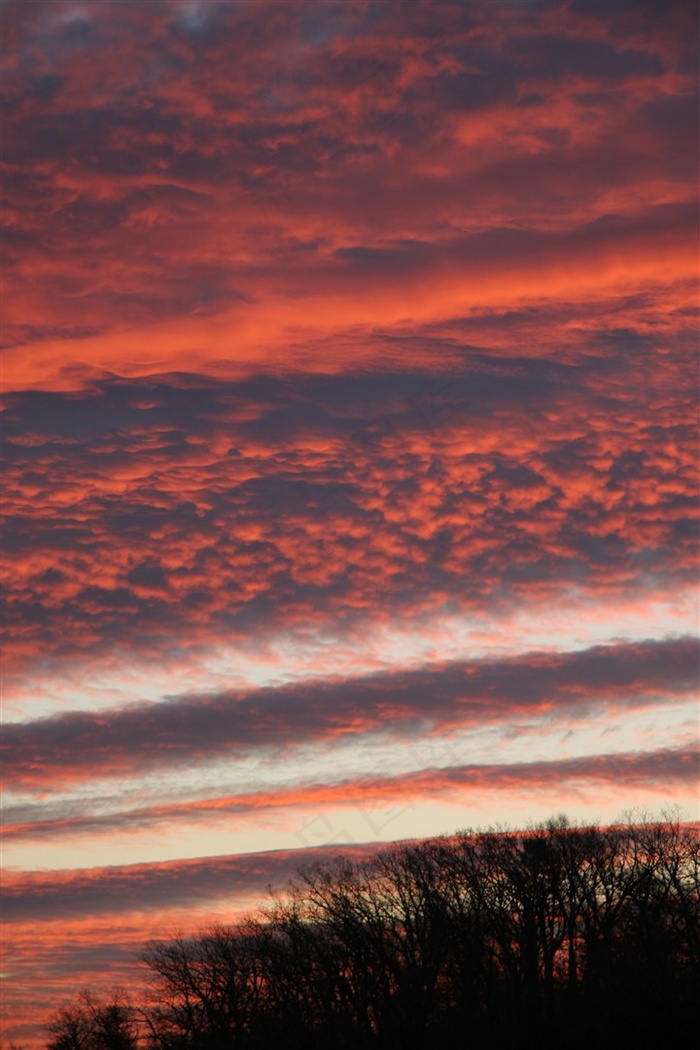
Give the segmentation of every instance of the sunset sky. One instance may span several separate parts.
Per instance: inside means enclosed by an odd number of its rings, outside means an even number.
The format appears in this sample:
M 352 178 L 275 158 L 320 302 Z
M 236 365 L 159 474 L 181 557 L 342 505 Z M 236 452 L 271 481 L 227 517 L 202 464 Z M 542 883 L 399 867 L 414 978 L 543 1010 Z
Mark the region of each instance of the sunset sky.
M 563 811 L 576 820 L 614 821 L 627 810 L 679 808 L 684 819 L 698 820 L 697 595 L 697 4 L 692 0 L 535 0 L 259 2 L 252 0 L 4 0 L 4 61 L 4 731 L 4 1040 L 34 1047 L 49 1013 L 83 986 L 129 985 L 142 942 L 252 907 L 307 859 L 375 848 L 370 844 L 504 822 L 516 827 Z

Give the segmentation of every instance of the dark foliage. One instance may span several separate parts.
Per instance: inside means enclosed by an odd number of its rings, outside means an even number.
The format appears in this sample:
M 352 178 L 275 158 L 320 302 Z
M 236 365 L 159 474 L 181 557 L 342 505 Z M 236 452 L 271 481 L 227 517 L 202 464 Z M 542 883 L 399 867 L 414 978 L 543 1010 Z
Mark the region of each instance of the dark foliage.
M 449 1050 L 459 1048 L 655 1047 L 672 1043 L 693 1027 L 700 969 L 700 850 L 695 830 L 673 821 L 606 828 L 574 827 L 562 817 L 526 832 L 459 833 L 452 837 L 393 847 L 362 863 L 345 860 L 301 870 L 290 894 L 258 917 L 236 927 L 215 926 L 193 938 L 150 943 L 143 955 L 151 980 L 147 1003 L 123 1017 L 129 1037 L 69 1037 L 81 1007 L 65 1010 L 53 1026 L 49 1050 L 132 1050 L 138 1014 L 141 1043 L 149 1050 L 256 1050 L 276 1046 L 294 1050 Z
M 108 1001 L 101 1001 L 89 991 L 83 991 L 72 1006 L 61 1009 L 49 1027 L 52 1037 L 48 1045 L 51 1050 L 135 1050 L 138 1044 L 137 1024 L 135 1016 L 123 997 L 118 992 Z

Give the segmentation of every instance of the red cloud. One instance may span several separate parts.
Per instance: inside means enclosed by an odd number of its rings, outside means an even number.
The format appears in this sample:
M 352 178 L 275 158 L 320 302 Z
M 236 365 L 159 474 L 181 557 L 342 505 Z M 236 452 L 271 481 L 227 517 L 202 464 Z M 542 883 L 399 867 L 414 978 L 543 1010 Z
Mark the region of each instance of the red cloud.
M 690 640 L 660 640 L 683 625 L 653 611 L 653 602 L 690 602 L 697 567 L 697 170 L 697 11 L 693 4 L 454 3 L 76 4 L 4 3 L 5 358 L 4 686 L 21 685 L 23 721 L 6 727 L 7 781 L 34 789 L 206 760 L 226 749 L 321 743 L 386 727 L 395 736 L 504 722 L 513 711 L 624 709 L 687 695 L 697 663 Z M 244 653 L 274 637 L 304 653 L 313 639 L 334 644 L 408 625 L 436 631 L 446 614 L 495 634 L 504 649 L 515 617 L 551 620 L 573 597 L 616 645 L 368 676 L 370 657 L 352 680 L 218 692 L 206 677 L 182 681 L 180 699 L 82 714 L 61 712 L 60 681 L 86 696 L 106 665 L 128 676 L 135 661 L 175 673 L 225 646 Z M 583 764 L 416 773 L 411 790 L 446 793 L 535 782 L 569 790 L 578 777 L 621 784 L 632 799 L 641 784 L 682 786 L 693 766 L 659 738 L 655 753 L 580 760 Z M 102 895 L 73 875 L 63 897 L 35 877 L 24 916 L 80 913 L 82 889 L 98 910 L 117 916 L 125 883 L 102 872 Z M 283 807 L 308 799 L 338 800 L 340 786 L 308 784 L 210 804 Z M 623 644 L 617 615 L 634 607 L 648 620 L 647 643 Z M 349 774 L 342 791 L 391 793 L 400 787 Z M 187 868 L 207 901 L 208 868 Z M 123 970 L 127 939 L 115 948 L 115 973 Z M 177 817 L 168 803 L 148 820 Z M 57 691 L 55 718 L 44 714 Z
M 39 839 L 71 835 L 91 835 L 170 824 L 177 821 L 199 822 L 228 815 L 250 817 L 260 812 L 283 808 L 321 808 L 389 804 L 397 799 L 434 798 L 450 801 L 466 802 L 472 794 L 482 798 L 485 792 L 511 792 L 520 797 L 536 796 L 556 789 L 559 799 L 577 791 L 593 791 L 623 785 L 627 788 L 642 787 L 669 794 L 681 787 L 697 787 L 700 770 L 700 756 L 696 750 L 665 749 L 647 753 L 599 755 L 559 761 L 520 763 L 508 765 L 470 765 L 422 770 L 400 776 L 378 776 L 371 778 L 355 778 L 330 784 L 304 783 L 252 793 L 149 806 L 106 815 L 69 817 L 13 824 L 10 812 L 2 835 L 8 839 Z
M 659 643 L 597 647 L 581 652 L 558 654 L 532 654 L 511 660 L 456 663 L 426 669 L 236 693 L 182 698 L 171 702 L 139 705 L 100 713 L 75 712 L 22 724 L 7 724 L 2 737 L 6 786 L 43 788 L 103 776 L 135 776 L 150 768 L 210 760 L 225 753 L 350 738 L 382 729 L 401 736 L 488 724 L 502 724 L 517 714 L 568 712 L 605 704 L 628 710 L 669 697 L 687 697 L 697 685 L 697 643 L 691 638 Z

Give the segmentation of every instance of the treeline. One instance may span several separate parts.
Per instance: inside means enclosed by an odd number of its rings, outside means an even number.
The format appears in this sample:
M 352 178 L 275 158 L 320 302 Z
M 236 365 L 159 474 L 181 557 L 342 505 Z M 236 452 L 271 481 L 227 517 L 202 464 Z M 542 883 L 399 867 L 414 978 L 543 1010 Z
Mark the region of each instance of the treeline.
M 676 822 L 605 827 L 573 827 L 562 817 L 525 832 L 463 832 L 451 837 L 391 847 L 365 861 L 338 860 L 300 870 L 290 894 L 240 925 L 212 927 L 194 937 L 149 943 L 143 954 L 149 984 L 142 1003 L 131 1006 L 117 995 L 107 1002 L 87 994 L 55 1016 L 48 1050 L 260 1050 L 277 1047 L 293 1050 L 419 1050 L 461 1048 L 659 1047 L 683 1038 L 695 1027 L 700 966 L 700 853 L 697 831 Z

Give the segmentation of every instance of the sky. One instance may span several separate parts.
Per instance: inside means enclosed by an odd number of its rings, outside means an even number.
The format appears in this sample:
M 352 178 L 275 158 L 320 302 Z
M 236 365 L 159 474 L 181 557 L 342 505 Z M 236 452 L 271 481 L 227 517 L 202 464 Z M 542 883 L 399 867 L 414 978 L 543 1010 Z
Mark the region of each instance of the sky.
M 361 856 L 385 842 L 501 823 L 517 828 L 563 811 L 576 820 L 610 822 L 631 811 L 698 819 L 697 574 L 698 5 L 692 0 L 533 0 L 256 2 L 252 0 L 3 0 L 3 266 L 4 588 L 3 709 L 4 1041 L 38 1047 L 49 1013 L 79 989 L 137 982 L 136 955 L 145 941 L 255 908 L 270 887 L 283 888 L 299 864 L 341 852 Z

